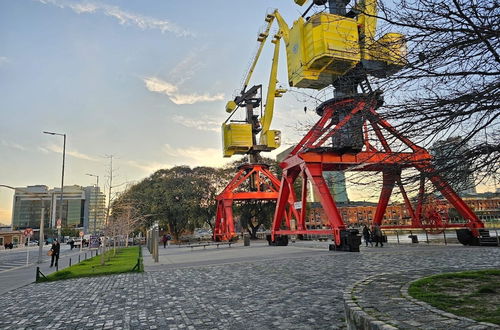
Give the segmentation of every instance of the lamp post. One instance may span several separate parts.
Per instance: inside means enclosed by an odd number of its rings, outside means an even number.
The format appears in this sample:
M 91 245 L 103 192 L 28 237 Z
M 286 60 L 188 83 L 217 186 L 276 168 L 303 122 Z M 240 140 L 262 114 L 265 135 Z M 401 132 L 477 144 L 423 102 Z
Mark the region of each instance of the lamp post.
M 97 213 L 98 193 L 99 185 L 99 176 L 94 174 L 91 174 L 87 173 L 86 175 L 94 177 L 96 177 L 96 186 L 95 193 L 94 212 L 94 219 L 93 234 L 95 237 L 96 233 L 96 227 Z
M 0 187 L 3 187 L 14 190 L 14 191 L 18 190 L 22 192 L 40 199 L 41 203 L 41 215 L 40 222 L 39 243 L 39 247 L 38 262 L 39 264 L 43 262 L 43 252 L 44 230 L 44 217 L 45 209 L 43 205 L 43 201 L 44 202 L 43 198 L 23 189 L 17 188 L 11 187 L 13 186 L 4 185 L 0 185 Z
M 64 179 L 65 159 L 65 154 L 66 138 L 66 134 L 52 132 L 44 131 L 42 132 L 45 134 L 63 136 L 63 158 L 62 165 L 61 186 L 61 192 L 60 199 L 59 216 L 60 223 L 61 225 L 57 225 L 58 233 L 58 241 L 60 241 L 61 231 L 62 220 L 63 216 L 63 201 L 64 183 Z

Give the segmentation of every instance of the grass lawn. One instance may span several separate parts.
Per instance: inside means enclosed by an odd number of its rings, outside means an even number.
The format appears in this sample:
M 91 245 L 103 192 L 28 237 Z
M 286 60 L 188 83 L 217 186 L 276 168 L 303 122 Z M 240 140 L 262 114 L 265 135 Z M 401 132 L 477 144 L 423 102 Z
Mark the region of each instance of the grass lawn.
M 423 301 L 437 308 L 458 315 L 479 321 L 492 323 L 500 325 L 500 269 L 493 270 L 471 271 L 455 273 L 450 273 L 435 275 L 421 279 L 413 283 L 409 288 L 409 294 L 413 297 Z
M 105 254 L 105 265 L 100 265 L 101 255 L 85 260 L 77 264 L 49 275 L 45 278 L 40 278 L 40 282 L 68 279 L 93 276 L 108 275 L 121 273 L 132 272 L 138 261 L 140 250 L 140 246 L 133 246 L 135 247 L 122 248 L 116 249 L 116 254 L 115 256 L 112 249 Z M 143 272 L 142 261 L 141 259 L 141 266 L 139 270 L 135 269 L 134 272 Z

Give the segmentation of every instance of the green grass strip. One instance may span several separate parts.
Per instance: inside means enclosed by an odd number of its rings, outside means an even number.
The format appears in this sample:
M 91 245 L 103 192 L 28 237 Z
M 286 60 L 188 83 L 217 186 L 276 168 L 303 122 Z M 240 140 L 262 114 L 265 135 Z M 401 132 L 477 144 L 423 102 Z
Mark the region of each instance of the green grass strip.
M 500 325 L 500 269 L 490 269 L 492 270 L 469 271 L 454 273 L 446 273 L 423 278 L 411 284 L 409 288 L 409 294 L 413 297 L 423 301 L 439 309 L 461 316 L 476 320 L 476 321 L 493 323 Z
M 143 272 L 142 259 L 141 261 L 139 269 L 134 269 L 140 257 L 140 246 L 133 246 L 135 247 L 121 248 L 117 248 L 116 253 L 111 249 L 105 253 L 105 264 L 101 266 L 101 255 L 99 255 L 81 262 L 72 266 L 46 276 L 46 279 L 41 278 L 39 282 L 62 280 L 86 277 L 108 275 L 131 272 Z

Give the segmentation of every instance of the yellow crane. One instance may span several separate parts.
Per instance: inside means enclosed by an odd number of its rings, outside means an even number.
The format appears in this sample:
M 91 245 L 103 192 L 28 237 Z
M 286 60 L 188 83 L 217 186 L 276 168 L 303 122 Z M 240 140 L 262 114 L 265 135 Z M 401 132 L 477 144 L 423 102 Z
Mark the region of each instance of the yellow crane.
M 264 19 L 267 23 L 265 30 L 258 35 L 259 47 L 246 78 L 241 94 L 226 104 L 226 111 L 232 114 L 222 125 L 224 157 L 230 157 L 235 154 L 249 154 L 251 163 L 256 161 L 258 154 L 262 151 L 270 151 L 280 147 L 281 135 L 280 131 L 270 129 L 273 116 L 275 97 L 280 97 L 286 90 L 276 88 L 280 40 L 283 39 L 286 48 L 288 75 L 288 82 L 291 87 L 319 90 L 331 86 L 335 88 L 334 97 L 341 98 L 358 94 L 358 85 L 364 94 L 371 91 L 366 76 L 385 77 L 393 74 L 405 66 L 406 46 L 404 35 L 397 33 L 388 33 L 377 39 L 375 38 L 377 19 L 377 0 L 359 0 L 348 12 L 346 7 L 350 0 L 314 0 L 304 14 L 296 20 L 290 28 L 279 12 L 275 10 Z M 253 109 L 260 105 L 261 100 L 257 95 L 262 85 L 254 86 L 247 90 L 248 85 L 272 26 L 275 19 L 280 27 L 273 39 L 274 51 L 264 113 L 260 118 L 253 114 Z M 339 149 L 359 149 L 362 138 L 362 127 L 347 127 L 355 137 L 345 146 L 339 139 Z M 229 122 L 232 115 L 241 107 L 247 108 L 246 120 L 242 123 Z M 319 12 L 307 17 L 307 13 L 315 5 L 320 6 L 328 3 L 330 12 Z M 294 0 L 297 5 L 304 5 L 308 0 Z M 256 136 L 261 133 L 257 143 Z

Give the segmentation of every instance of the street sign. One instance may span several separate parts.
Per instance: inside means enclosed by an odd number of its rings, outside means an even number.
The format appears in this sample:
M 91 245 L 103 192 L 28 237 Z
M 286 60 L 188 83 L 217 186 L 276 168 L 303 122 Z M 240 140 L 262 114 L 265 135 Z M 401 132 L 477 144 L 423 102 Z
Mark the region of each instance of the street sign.
M 88 247 L 93 248 L 98 248 L 100 244 L 99 245 L 100 241 L 99 243 L 99 237 L 97 236 L 92 235 L 91 237 L 90 235 L 90 246 Z
M 31 228 L 26 228 L 23 233 L 25 237 L 32 236 L 33 234 L 33 229 Z
M 80 231 L 79 234 L 80 237 L 83 237 L 84 236 L 84 232 L 82 231 Z
M 296 201 L 298 202 L 294 202 L 294 208 L 297 209 L 301 209 L 302 207 L 302 202 L 300 201 Z

